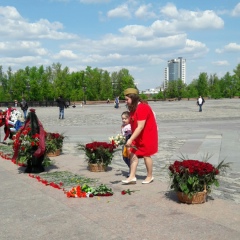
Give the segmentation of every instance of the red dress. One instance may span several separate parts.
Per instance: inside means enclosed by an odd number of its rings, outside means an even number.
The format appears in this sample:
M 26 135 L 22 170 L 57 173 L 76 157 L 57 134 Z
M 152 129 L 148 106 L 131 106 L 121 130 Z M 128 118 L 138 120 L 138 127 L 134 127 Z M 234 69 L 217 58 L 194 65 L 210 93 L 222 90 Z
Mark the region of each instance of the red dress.
M 131 152 L 135 153 L 137 156 L 141 157 L 146 156 L 150 156 L 158 152 L 158 132 L 156 120 L 155 116 L 151 108 L 148 104 L 144 103 L 139 103 L 135 112 L 131 112 L 130 115 L 130 121 L 132 132 L 134 132 L 137 127 L 137 122 L 139 121 L 146 120 L 145 125 L 142 131 L 139 135 L 132 143 L 132 145 L 136 147 L 138 149 L 132 148 L 131 147 Z

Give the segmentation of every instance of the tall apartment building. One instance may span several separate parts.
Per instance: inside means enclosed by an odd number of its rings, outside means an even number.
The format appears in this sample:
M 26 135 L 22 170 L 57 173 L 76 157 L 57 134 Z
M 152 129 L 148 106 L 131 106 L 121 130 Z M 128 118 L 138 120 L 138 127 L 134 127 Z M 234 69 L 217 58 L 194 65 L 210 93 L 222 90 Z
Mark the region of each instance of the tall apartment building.
M 183 57 L 178 57 L 178 59 L 173 59 L 168 61 L 168 65 L 165 69 L 164 88 L 167 87 L 169 81 L 172 81 L 180 79 L 185 83 L 186 79 L 186 59 L 181 58 Z

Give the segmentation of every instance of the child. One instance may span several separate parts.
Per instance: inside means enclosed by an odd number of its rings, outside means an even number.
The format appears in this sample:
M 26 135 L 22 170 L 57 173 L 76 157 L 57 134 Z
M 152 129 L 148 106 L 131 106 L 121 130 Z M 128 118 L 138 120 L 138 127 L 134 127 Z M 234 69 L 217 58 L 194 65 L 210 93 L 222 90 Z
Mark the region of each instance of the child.
M 122 124 L 121 129 L 122 134 L 125 138 L 125 142 L 127 142 L 127 141 L 131 136 L 132 132 L 131 130 L 131 126 L 129 122 L 130 122 L 130 116 L 128 111 L 124 111 L 126 112 L 123 112 L 121 116 L 122 120 Z M 128 156 L 128 150 L 124 145 L 123 150 L 123 154 L 122 152 L 124 162 L 128 165 L 128 166 L 130 170 L 130 160 Z

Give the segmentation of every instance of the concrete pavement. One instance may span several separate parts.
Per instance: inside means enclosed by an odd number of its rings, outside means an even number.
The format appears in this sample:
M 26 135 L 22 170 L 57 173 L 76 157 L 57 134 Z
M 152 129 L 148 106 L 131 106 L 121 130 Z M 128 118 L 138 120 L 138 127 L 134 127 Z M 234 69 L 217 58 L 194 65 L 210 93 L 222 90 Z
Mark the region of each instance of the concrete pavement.
M 127 169 L 120 155 L 116 155 L 112 164 L 107 172 L 101 173 L 92 173 L 87 170 L 83 154 L 76 149 L 76 143 L 84 143 L 94 140 L 108 140 L 108 137 L 116 135 L 120 131 L 121 113 L 126 109 L 123 105 L 118 109 L 114 109 L 112 105 L 99 105 L 71 108 L 65 110 L 65 120 L 58 120 L 58 108 L 37 108 L 36 113 L 47 131 L 64 133 L 67 137 L 64 144 L 63 154 L 58 157 L 52 158 L 55 164 L 46 171 L 62 171 L 67 170 L 88 177 L 95 178 L 113 189 L 114 195 L 108 198 L 68 199 L 61 190 L 57 190 L 43 185 L 22 172 L 22 169 L 13 164 L 9 161 L 0 159 L 0 239 L 122 239 L 239 239 L 240 233 L 240 159 L 239 144 L 240 102 L 239 98 L 229 100 L 207 100 L 201 113 L 197 112 L 197 107 L 193 101 L 162 102 L 150 103 L 156 113 L 159 129 L 159 153 L 154 156 L 154 183 L 142 186 L 141 182 L 145 177 L 145 165 L 140 161 L 137 174 L 137 184 L 125 186 L 120 183 L 125 177 Z M 226 162 L 232 162 L 232 168 L 225 176 L 221 177 L 220 188 L 214 190 L 206 203 L 199 205 L 188 205 L 178 203 L 175 194 L 169 190 L 169 180 L 166 166 L 171 162 L 179 158 L 181 154 L 197 160 L 209 154 L 213 155 L 209 161 L 215 165 L 225 158 Z M 127 189 L 140 190 L 130 195 L 121 195 L 121 190 Z

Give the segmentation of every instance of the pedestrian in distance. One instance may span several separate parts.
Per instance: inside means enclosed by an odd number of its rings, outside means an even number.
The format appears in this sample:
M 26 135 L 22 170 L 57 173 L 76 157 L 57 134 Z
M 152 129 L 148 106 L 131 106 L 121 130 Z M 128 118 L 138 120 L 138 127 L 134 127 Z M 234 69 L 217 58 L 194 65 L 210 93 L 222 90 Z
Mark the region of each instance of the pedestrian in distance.
M 199 107 L 199 112 L 202 112 L 202 107 L 205 102 L 204 98 L 200 96 L 199 97 L 197 100 L 197 104 Z
M 114 106 L 117 110 L 119 107 L 119 97 L 118 95 L 115 99 L 115 103 L 114 101 L 115 104 Z
M 26 120 L 27 116 L 28 105 L 25 99 L 23 97 L 22 100 L 20 104 L 21 110 L 22 110 L 24 115 L 24 119 Z
M 67 108 L 67 106 L 65 102 L 65 101 L 62 96 L 58 96 L 60 97 L 55 101 L 58 103 L 59 111 L 59 119 L 64 119 L 64 108 Z
M 137 89 L 129 88 L 124 91 L 125 99 L 127 105 L 130 112 L 130 121 L 132 134 L 125 145 L 129 147 L 130 155 L 130 175 L 126 180 L 122 180 L 122 184 L 135 184 L 137 180 L 136 177 L 136 172 L 139 158 L 143 158 L 144 160 L 147 172 L 147 176 L 141 184 L 148 184 L 153 182 L 154 178 L 152 172 L 153 164 L 151 156 L 158 152 L 158 133 L 156 119 L 154 113 L 151 108 L 146 101 L 140 99 Z

